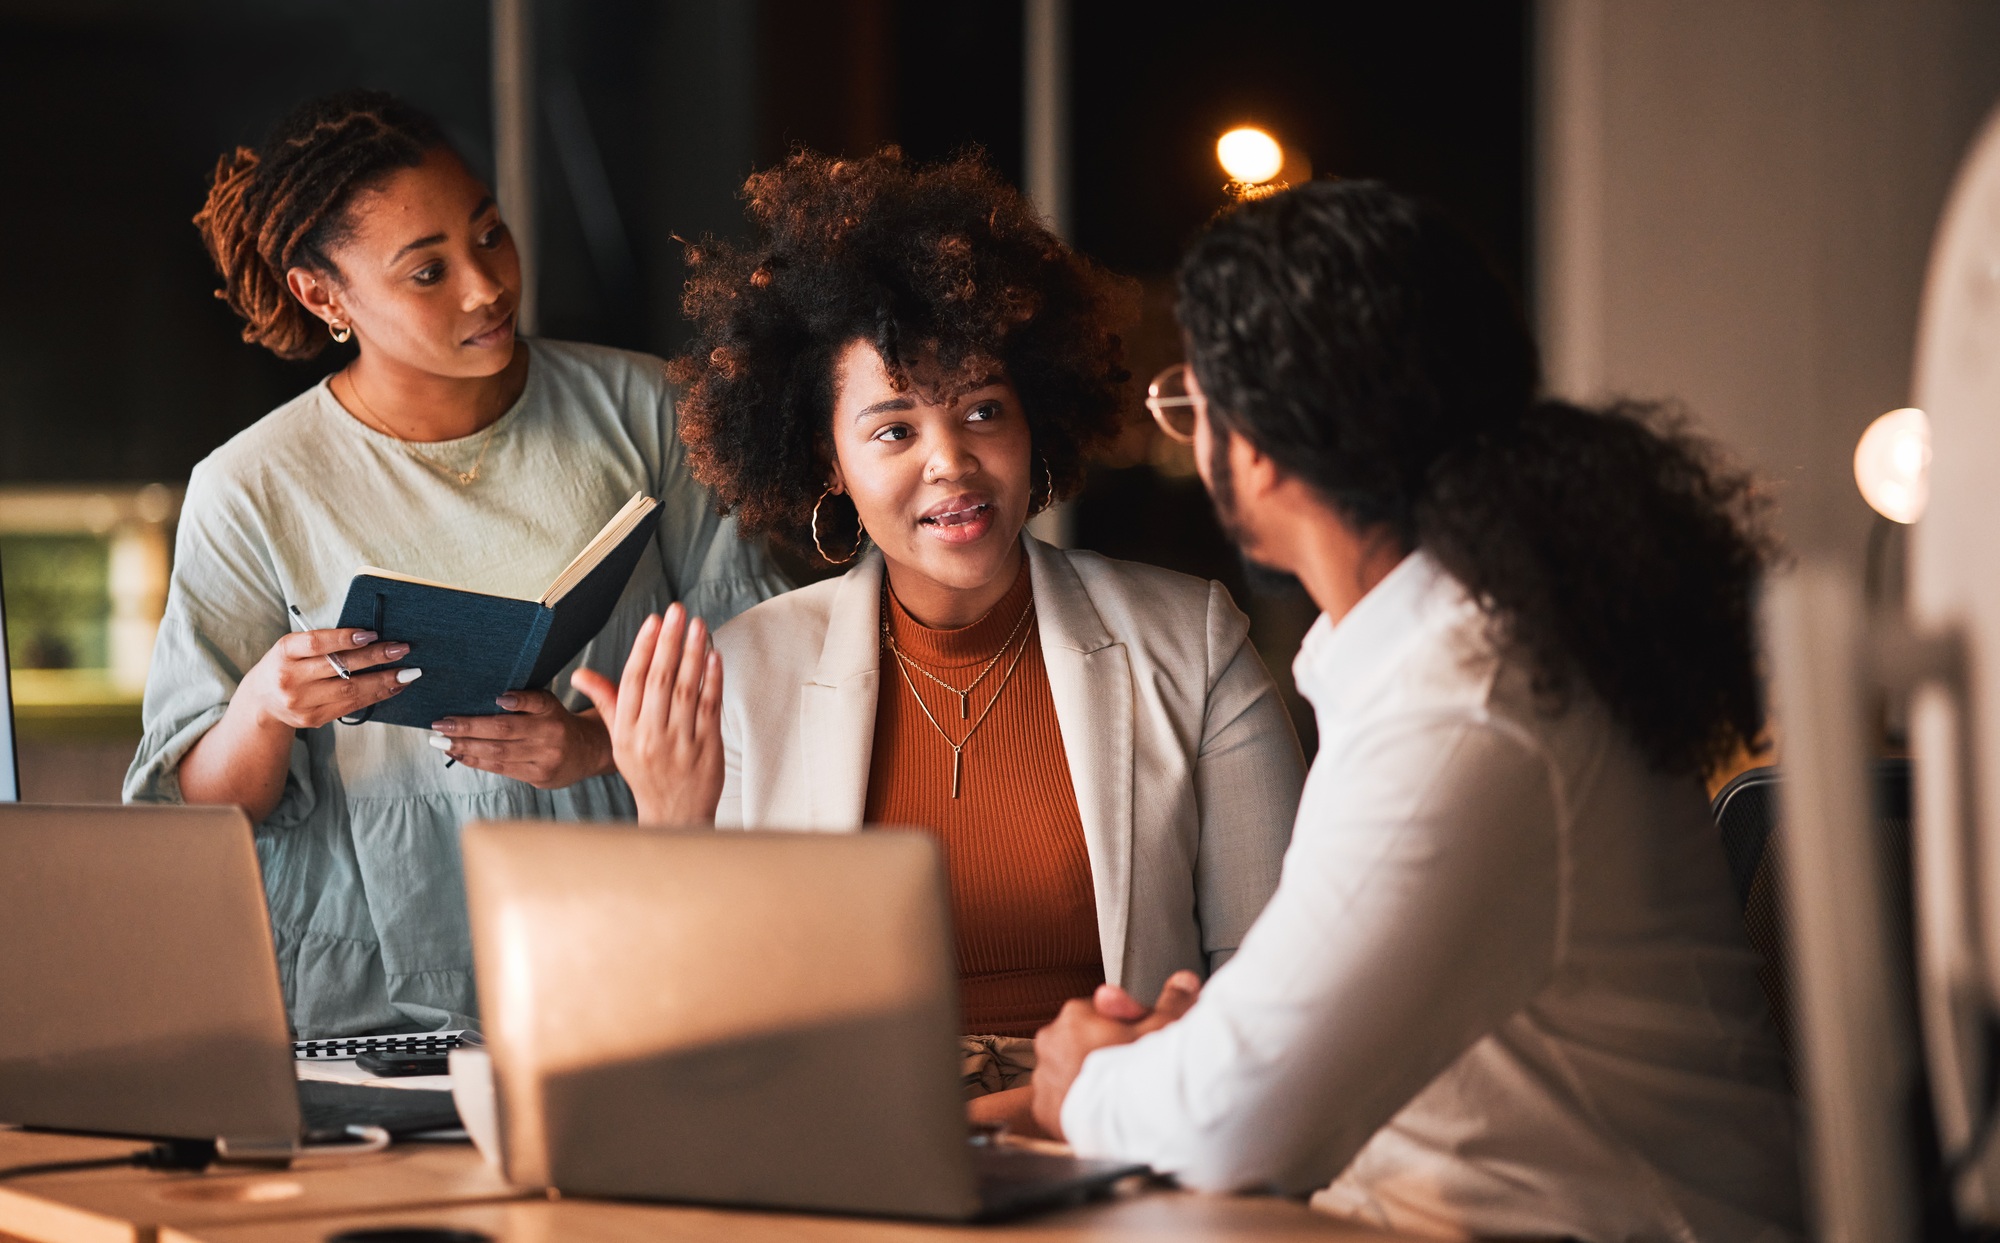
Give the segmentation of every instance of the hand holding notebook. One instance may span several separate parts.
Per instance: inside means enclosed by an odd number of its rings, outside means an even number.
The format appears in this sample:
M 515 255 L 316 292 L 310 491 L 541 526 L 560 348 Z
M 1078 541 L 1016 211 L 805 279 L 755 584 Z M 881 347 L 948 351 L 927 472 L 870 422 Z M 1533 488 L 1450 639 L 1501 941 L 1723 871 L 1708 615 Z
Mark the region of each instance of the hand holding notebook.
M 658 501 L 635 494 L 536 599 L 508 597 L 426 580 L 374 567 L 361 567 L 352 581 L 337 625 L 375 631 L 411 645 L 405 660 L 383 667 L 421 666 L 424 677 L 393 698 L 376 704 L 351 722 L 364 720 L 422 728 L 443 717 L 497 715 L 496 699 L 509 691 L 544 688 L 606 624 L 659 521 Z

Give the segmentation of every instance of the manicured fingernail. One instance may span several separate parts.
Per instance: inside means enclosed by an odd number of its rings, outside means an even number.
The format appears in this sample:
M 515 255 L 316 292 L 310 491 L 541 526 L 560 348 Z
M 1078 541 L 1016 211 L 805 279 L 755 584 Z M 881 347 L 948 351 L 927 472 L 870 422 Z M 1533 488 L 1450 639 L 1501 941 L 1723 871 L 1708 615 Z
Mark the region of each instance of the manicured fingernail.
M 449 751 L 453 745 L 452 740 L 441 735 L 433 734 L 427 740 L 430 746 L 443 751 Z
M 376 641 L 379 637 L 377 633 L 373 631 L 362 630 L 353 632 L 350 641 L 353 647 L 363 647 Z
M 684 611 L 679 601 L 669 605 L 664 615 L 664 620 L 668 622 L 677 621 Z
M 518 707 L 520 702 L 519 698 L 511 692 L 500 696 L 495 700 L 496 704 L 504 710 L 512 711 Z
M 386 659 L 392 661 L 400 658 L 408 654 L 410 650 L 410 645 L 402 643 L 391 643 L 384 648 L 383 654 Z
M 397 671 L 396 682 L 405 684 L 415 681 L 423 675 L 423 671 L 419 668 L 407 668 Z
M 459 728 L 456 722 L 451 720 L 441 720 L 433 723 L 430 728 L 438 734 L 450 734 Z

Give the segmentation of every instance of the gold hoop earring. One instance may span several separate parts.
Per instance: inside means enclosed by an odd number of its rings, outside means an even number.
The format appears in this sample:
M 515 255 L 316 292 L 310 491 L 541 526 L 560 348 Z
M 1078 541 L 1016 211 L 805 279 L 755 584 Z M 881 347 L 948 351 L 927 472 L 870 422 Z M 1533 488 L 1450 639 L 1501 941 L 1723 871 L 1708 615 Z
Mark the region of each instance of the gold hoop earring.
M 829 486 L 816 501 L 811 514 L 811 532 L 813 544 L 818 555 L 829 564 L 842 565 L 852 561 L 857 557 L 861 546 L 861 537 L 866 532 L 858 532 L 854 547 L 845 558 L 835 559 L 828 554 L 821 543 L 819 531 L 820 508 L 826 498 L 834 492 Z
M 1038 515 L 1049 509 L 1055 502 L 1052 472 L 1044 457 L 1045 493 L 1043 501 L 1034 509 L 1033 514 Z
M 345 344 L 352 338 L 352 326 L 332 321 L 328 321 L 329 334 L 336 343 Z

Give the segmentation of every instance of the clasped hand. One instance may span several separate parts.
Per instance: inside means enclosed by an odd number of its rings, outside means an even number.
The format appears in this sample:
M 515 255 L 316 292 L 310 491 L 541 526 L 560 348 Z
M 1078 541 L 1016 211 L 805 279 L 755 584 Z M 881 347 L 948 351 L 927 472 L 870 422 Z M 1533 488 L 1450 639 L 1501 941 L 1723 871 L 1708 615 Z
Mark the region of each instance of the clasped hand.
M 1092 998 L 1067 1001 L 1054 1021 L 1040 1029 L 1035 1037 L 1036 1065 L 1032 1082 L 1034 1119 L 1049 1137 L 1063 1139 L 1061 1107 L 1087 1056 L 1100 1048 L 1131 1043 L 1182 1018 L 1197 1001 L 1203 983 L 1193 972 L 1182 970 L 1168 977 L 1153 1007 L 1147 1009 L 1122 988 L 1108 983 L 1099 986 Z
M 572 676 L 572 686 L 592 700 L 608 729 L 615 763 L 633 793 L 641 823 L 670 825 L 712 822 L 724 783 L 724 759 L 720 725 L 723 678 L 722 664 L 701 618 L 690 619 L 683 605 L 675 603 L 661 616 L 649 616 L 641 627 L 618 685 L 594 671 L 581 669 Z

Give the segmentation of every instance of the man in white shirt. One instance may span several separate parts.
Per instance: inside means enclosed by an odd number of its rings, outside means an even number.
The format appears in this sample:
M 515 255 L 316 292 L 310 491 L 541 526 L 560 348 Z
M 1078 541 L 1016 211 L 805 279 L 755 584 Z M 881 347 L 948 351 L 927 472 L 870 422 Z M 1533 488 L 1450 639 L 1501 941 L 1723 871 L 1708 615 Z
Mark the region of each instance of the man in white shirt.
M 1112 986 L 1069 1006 L 1037 1039 L 1036 1119 L 1082 1153 L 1145 1161 L 1199 1189 L 1310 1192 L 1323 1210 L 1436 1237 L 1525 1234 L 1602 1239 L 1789 1239 L 1800 1230 L 1792 1100 L 1699 776 L 1760 729 L 1748 601 L 1765 554 L 1746 481 L 1718 470 L 1702 445 L 1631 410 L 1588 411 L 1535 399 L 1535 354 L 1511 298 L 1465 239 L 1436 210 L 1371 183 L 1319 182 L 1241 207 L 1199 239 L 1182 270 L 1180 312 L 1192 363 L 1157 380 L 1149 404 L 1170 434 L 1190 439 L 1225 526 L 1253 560 L 1297 575 L 1322 610 L 1293 667 L 1321 731 L 1279 888 L 1232 960 L 1207 983 L 1177 975 L 1150 1012 Z

